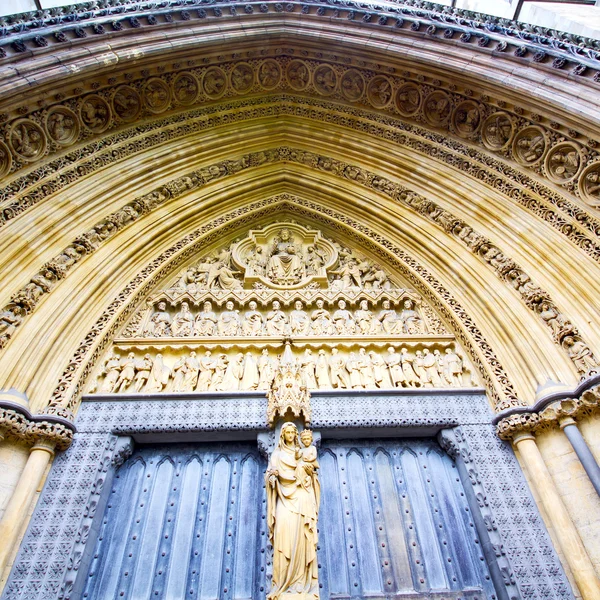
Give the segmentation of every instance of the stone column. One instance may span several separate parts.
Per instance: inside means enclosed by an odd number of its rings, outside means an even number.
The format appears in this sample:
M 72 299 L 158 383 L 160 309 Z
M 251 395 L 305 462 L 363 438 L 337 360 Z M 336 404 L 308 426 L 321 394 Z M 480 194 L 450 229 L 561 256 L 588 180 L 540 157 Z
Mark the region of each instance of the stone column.
M 32 448 L 27 462 L 14 491 L 8 503 L 0 524 L 0 565 L 0 574 L 5 569 L 27 516 L 33 497 L 41 482 L 49 462 L 54 455 L 55 441 L 37 441 Z
M 572 417 L 565 417 L 559 420 L 559 424 L 572 446 L 586 472 L 598 495 L 600 495 L 600 468 L 575 422 Z
M 532 434 L 528 432 L 514 434 L 513 442 L 524 462 L 532 483 L 540 497 L 569 567 L 584 600 L 600 600 L 600 582 L 574 525 L 560 497 Z

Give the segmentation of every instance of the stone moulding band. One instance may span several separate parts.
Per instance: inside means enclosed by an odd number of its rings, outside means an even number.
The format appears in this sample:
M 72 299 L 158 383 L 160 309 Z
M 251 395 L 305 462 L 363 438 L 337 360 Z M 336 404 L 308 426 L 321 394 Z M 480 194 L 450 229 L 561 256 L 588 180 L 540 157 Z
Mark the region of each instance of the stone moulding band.
M 136 277 L 107 308 L 75 353 L 62 376 L 46 411 L 69 418 L 76 407 L 85 382 L 102 351 L 141 302 L 156 285 L 210 243 L 239 228 L 246 222 L 255 224 L 258 218 L 273 213 L 272 208 L 279 204 L 279 209 L 302 215 L 311 220 L 319 220 L 328 226 L 342 231 L 387 261 L 400 271 L 437 309 L 453 326 L 454 333 L 465 349 L 484 380 L 490 397 L 498 409 L 521 404 L 508 377 L 496 355 L 469 315 L 447 289 L 428 271 L 398 247 L 366 226 L 330 209 L 285 194 L 246 206 L 207 224 L 194 232 L 161 254 Z M 127 302 L 129 307 L 113 322 L 112 318 Z M 462 323 L 460 328 L 453 324 L 458 321 Z
M 265 14 L 295 13 L 304 18 L 321 18 L 360 22 L 364 26 L 388 29 L 413 36 L 420 34 L 447 40 L 459 35 L 462 43 L 476 50 L 490 47 L 490 43 L 495 44 L 495 54 L 510 52 L 521 59 L 531 52 L 525 61 L 534 65 L 542 61 L 545 56 L 564 59 L 562 63 L 553 63 L 554 68 L 561 69 L 568 65 L 581 75 L 586 71 L 576 67 L 584 65 L 597 70 L 596 40 L 554 30 L 534 31 L 529 24 L 486 15 L 485 23 L 481 14 L 468 10 L 446 7 L 443 13 L 433 3 L 393 2 L 385 8 L 369 6 L 350 0 L 326 3 L 316 0 L 291 1 L 284 5 L 273 0 L 250 1 L 246 3 L 243 10 L 226 2 L 211 2 L 207 0 L 187 0 L 185 7 L 170 6 L 166 4 L 158 8 L 155 3 L 137 3 L 129 9 L 113 0 L 101 9 L 78 5 L 61 10 L 29 12 L 2 19 L 7 39 L 0 53 L 0 58 L 62 44 L 73 39 L 118 34 L 123 31 L 130 33 L 132 29 L 147 30 L 157 26 L 163 28 L 186 22 L 188 27 L 195 21 L 208 21 L 231 18 L 251 18 L 254 12 Z M 123 12 L 130 13 L 123 18 Z

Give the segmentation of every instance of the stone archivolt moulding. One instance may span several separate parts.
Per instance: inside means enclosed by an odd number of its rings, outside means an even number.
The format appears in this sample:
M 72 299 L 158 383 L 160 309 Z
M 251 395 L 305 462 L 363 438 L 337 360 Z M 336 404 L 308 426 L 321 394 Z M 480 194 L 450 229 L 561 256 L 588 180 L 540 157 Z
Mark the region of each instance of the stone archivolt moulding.
M 565 350 L 583 379 L 598 368 L 598 362 L 572 322 L 562 313 L 548 293 L 535 284 L 526 272 L 488 239 L 462 220 L 433 202 L 386 178 L 355 165 L 325 156 L 283 146 L 270 151 L 252 153 L 204 167 L 167 183 L 147 194 L 132 201 L 110 215 L 79 237 L 59 255 L 45 265 L 11 300 L 0 315 L 0 348 L 6 345 L 25 316 L 33 311 L 43 295 L 50 293 L 56 282 L 66 277 L 70 270 L 87 255 L 95 251 L 102 242 L 116 234 L 119 230 L 166 202 L 191 190 L 198 189 L 210 182 L 263 164 L 281 161 L 298 163 L 351 181 L 384 195 L 416 211 L 462 243 L 485 264 L 489 265 L 500 280 L 517 291 L 525 304 L 545 323 L 555 342 Z M 583 365 L 579 357 L 584 352 L 590 357 Z
M 476 97 L 470 88 L 459 92 L 454 84 L 403 72 L 401 76 L 382 70 L 380 65 L 346 59 L 331 55 L 324 63 L 322 53 L 302 51 L 298 57 L 286 54 L 286 49 L 278 49 L 273 57 L 258 59 L 253 54 L 245 60 L 224 62 L 221 55 L 219 65 L 195 67 L 140 79 L 138 73 L 126 78 L 126 85 L 92 86 L 92 91 L 33 112 L 22 111 L 1 128 L 8 143 L 0 145 L 0 176 L 14 174 L 51 155 L 64 155 L 65 148 L 143 119 L 154 118 L 159 114 L 260 93 L 297 93 L 349 103 L 383 112 L 393 117 L 416 122 L 427 130 L 444 131 L 453 135 L 453 142 L 464 148 L 464 142 L 479 145 L 489 157 L 490 152 L 528 169 L 582 199 L 587 206 L 595 208 L 600 204 L 600 159 L 594 139 L 582 144 L 583 135 L 555 122 L 542 123 L 540 115 L 531 114 L 528 119 L 519 107 L 509 107 L 505 101 L 484 95 Z M 3 194 L 4 199 L 24 191 L 24 186 L 15 181 Z M 585 210 L 572 206 L 558 194 L 561 210 L 580 212 L 587 218 Z M 15 205 L 4 208 L 2 219 L 7 220 L 21 212 Z M 45 166 L 27 175 L 26 187 L 45 170 Z M 161 96 L 162 100 L 158 105 L 153 98 Z M 470 149 L 463 153 L 470 157 Z M 265 73 L 271 73 L 271 81 Z
M 107 308 L 74 354 L 59 381 L 46 412 L 71 418 L 88 378 L 104 351 L 140 305 L 161 281 L 170 276 L 214 242 L 246 225 L 251 227 L 268 215 L 273 215 L 273 208 L 301 217 L 307 221 L 323 224 L 326 229 L 340 231 L 344 237 L 354 240 L 361 247 L 379 257 L 392 271 L 396 270 L 411 284 L 448 324 L 482 378 L 492 401 L 498 410 L 523 404 L 516 395 L 513 385 L 493 350 L 470 316 L 446 288 L 425 268 L 398 247 L 365 225 L 317 204 L 287 195 L 282 195 L 248 205 L 203 226 L 161 254 L 136 276 Z
M 571 391 L 561 391 L 548 394 L 526 409 L 509 409 L 497 414 L 493 421 L 496 425 L 498 434 L 501 439 L 510 441 L 519 433 L 541 433 L 559 427 L 562 421 L 570 419 L 576 420 L 600 414 L 600 376 L 593 376 L 581 383 L 578 387 Z

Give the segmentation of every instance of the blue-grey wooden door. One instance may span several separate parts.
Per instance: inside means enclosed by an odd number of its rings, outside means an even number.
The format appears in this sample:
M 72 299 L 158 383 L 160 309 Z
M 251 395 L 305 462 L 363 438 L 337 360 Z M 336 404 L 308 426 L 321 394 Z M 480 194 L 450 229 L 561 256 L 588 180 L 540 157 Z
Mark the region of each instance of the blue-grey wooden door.
M 263 476 L 266 465 L 253 444 L 178 444 L 139 448 L 116 475 L 99 534 L 83 597 L 90 600 L 149 599 L 230 600 L 264 599 L 266 595 L 268 558 Z M 322 500 L 319 522 L 319 574 L 322 599 L 364 599 L 493 600 L 493 590 L 455 465 L 432 440 L 357 440 L 351 441 L 324 441 L 319 453 Z

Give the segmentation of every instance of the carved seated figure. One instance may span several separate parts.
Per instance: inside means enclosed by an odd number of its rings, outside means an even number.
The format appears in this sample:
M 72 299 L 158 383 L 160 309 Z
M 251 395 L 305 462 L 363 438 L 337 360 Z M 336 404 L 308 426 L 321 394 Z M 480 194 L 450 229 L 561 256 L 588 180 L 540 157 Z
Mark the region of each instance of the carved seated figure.
M 186 337 L 192 335 L 194 322 L 194 318 L 189 309 L 189 304 L 186 302 L 182 302 L 181 307 L 181 311 L 174 316 L 172 327 L 173 335 L 177 337 Z
M 281 336 L 286 333 L 287 317 L 281 309 L 281 305 L 278 301 L 274 301 L 272 305 L 272 310 L 267 314 L 266 325 L 268 335 Z
M 313 335 L 330 335 L 333 329 L 330 314 L 328 310 L 324 308 L 324 302 L 322 299 L 318 299 L 316 303 L 317 308 L 312 312 L 311 317 L 312 322 L 311 331 Z
M 217 325 L 219 335 L 224 336 L 233 336 L 238 335 L 240 327 L 240 322 L 239 311 L 234 310 L 234 304 L 231 300 L 226 303 L 226 309 L 220 316 Z
M 292 335 L 306 335 L 310 326 L 311 319 L 303 309 L 303 305 L 301 301 L 295 301 L 295 309 L 290 314 L 290 330 Z
M 335 311 L 333 315 L 333 322 L 337 333 L 340 335 L 354 334 L 356 328 L 353 315 L 346 308 L 346 303 L 343 299 L 338 302 L 338 310 Z
M 249 303 L 249 310 L 244 315 L 243 330 L 243 334 L 247 336 L 258 336 L 263 335 L 263 321 L 262 314 L 257 309 L 257 304 L 254 300 Z
M 270 251 L 270 256 L 267 267 L 267 275 L 274 283 L 284 284 L 297 283 L 304 275 L 304 266 L 301 257 L 298 253 L 290 233 L 288 229 L 282 229 L 276 239 Z
M 207 301 L 203 305 L 203 311 L 198 314 L 194 323 L 194 331 L 197 336 L 211 336 L 215 334 L 217 325 L 217 316 L 213 311 L 211 302 Z
M 165 302 L 159 302 L 157 308 L 158 310 L 152 315 L 144 332 L 145 335 L 156 337 L 171 336 L 171 317 L 167 311 Z
M 397 315 L 396 311 L 392 308 L 389 300 L 384 300 L 382 304 L 382 309 L 377 316 L 377 320 L 384 333 L 393 334 L 399 333 L 401 331 L 402 327 Z
M 423 323 L 421 318 L 418 313 L 414 310 L 412 301 L 407 299 L 403 304 L 403 309 L 399 318 L 400 325 L 401 323 L 403 333 L 412 334 L 418 334 L 423 332 Z

